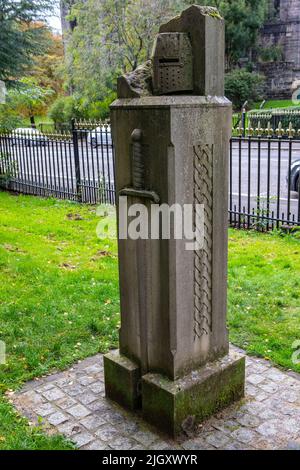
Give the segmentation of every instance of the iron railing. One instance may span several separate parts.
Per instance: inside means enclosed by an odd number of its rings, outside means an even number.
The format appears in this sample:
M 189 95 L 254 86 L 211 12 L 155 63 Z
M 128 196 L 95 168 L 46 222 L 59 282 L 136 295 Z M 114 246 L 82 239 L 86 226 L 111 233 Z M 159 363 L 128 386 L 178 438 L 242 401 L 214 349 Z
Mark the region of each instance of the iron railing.
M 110 127 L 107 123 L 83 122 L 73 123 L 72 132 L 62 134 L 30 134 L 23 132 L 1 134 L 0 139 L 0 184 L 4 187 L 22 193 L 59 198 L 94 204 L 102 203 L 115 204 L 115 182 L 113 148 Z M 270 230 L 285 225 L 300 225 L 300 130 L 294 129 L 292 123 L 286 129 L 280 122 L 275 130 L 269 122 L 266 127 L 259 123 L 255 129 L 248 120 L 248 127 L 244 128 L 240 125 L 235 129 L 230 144 L 229 167 L 229 221 L 232 226 L 239 228 L 255 228 L 259 230 Z
M 113 149 L 109 124 L 103 123 L 73 123 L 71 133 L 52 134 L 42 133 L 35 131 L 18 131 L 0 134 L 0 181 L 2 185 L 10 189 L 21 193 L 75 200 L 81 202 L 94 204 L 99 203 L 115 204 L 115 194 Z
M 255 228 L 259 230 L 267 230 L 278 228 L 283 225 L 300 225 L 300 130 L 294 129 L 291 122 L 286 129 L 279 121 L 277 129 L 272 129 L 270 121 L 265 128 L 259 121 L 257 128 L 252 128 L 250 121 L 247 128 L 238 127 L 235 132 L 230 144 L 229 175 L 229 220 L 231 225 L 240 228 Z

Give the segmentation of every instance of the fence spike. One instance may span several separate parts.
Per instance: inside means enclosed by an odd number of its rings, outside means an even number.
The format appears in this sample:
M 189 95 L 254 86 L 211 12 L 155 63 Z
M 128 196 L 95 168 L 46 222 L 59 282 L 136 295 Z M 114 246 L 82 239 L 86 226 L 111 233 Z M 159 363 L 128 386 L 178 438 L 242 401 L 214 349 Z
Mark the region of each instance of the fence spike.
M 264 130 L 261 125 L 261 121 L 258 122 L 258 127 L 256 128 L 257 136 L 261 136 L 263 134 Z
M 237 126 L 238 135 L 241 136 L 243 135 L 244 128 L 242 126 L 242 121 L 240 121 L 239 124 L 238 128 Z
M 251 137 L 253 135 L 254 131 L 254 130 L 251 125 L 251 121 L 249 118 L 247 132 L 249 137 Z
M 292 123 L 290 120 L 289 127 L 287 130 L 288 136 L 291 140 L 294 136 L 296 131 L 295 130 L 293 127 Z
M 284 134 L 285 132 L 282 125 L 282 124 L 281 120 L 278 125 L 278 128 L 276 129 L 276 133 L 280 139 Z
M 274 129 L 271 127 L 271 123 L 269 120 L 267 125 L 266 132 L 266 133 L 268 137 L 272 137 L 274 133 Z

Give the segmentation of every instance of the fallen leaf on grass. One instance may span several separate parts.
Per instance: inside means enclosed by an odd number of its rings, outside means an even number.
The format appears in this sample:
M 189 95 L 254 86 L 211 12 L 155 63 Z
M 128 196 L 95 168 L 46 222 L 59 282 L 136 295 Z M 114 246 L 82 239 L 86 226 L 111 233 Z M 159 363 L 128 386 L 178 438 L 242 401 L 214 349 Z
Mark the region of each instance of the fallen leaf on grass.
M 73 265 L 69 263 L 63 263 L 59 265 L 59 267 L 64 269 L 73 270 L 77 268 L 77 266 L 75 265 Z
M 70 213 L 66 215 L 67 219 L 72 220 L 78 221 L 80 220 L 84 220 L 82 216 L 80 214 L 74 213 L 76 214 L 72 213 Z
M 17 247 L 15 247 L 9 244 L 4 244 L 3 246 L 5 250 L 9 251 L 10 252 L 24 253 L 26 252 L 22 250 Z
M 114 256 L 111 252 L 105 251 L 101 251 L 101 250 L 97 252 L 91 259 L 91 261 L 96 261 L 101 258 L 104 257 L 114 257 Z

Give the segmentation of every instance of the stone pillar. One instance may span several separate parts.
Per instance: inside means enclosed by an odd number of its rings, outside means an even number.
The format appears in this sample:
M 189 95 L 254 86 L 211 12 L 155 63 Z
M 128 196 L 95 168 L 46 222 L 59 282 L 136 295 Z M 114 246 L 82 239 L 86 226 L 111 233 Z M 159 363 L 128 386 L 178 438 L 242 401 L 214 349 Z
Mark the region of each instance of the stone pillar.
M 150 214 L 152 206 L 159 204 L 162 213 L 166 207 L 193 207 L 195 223 L 197 204 L 202 206 L 203 244 L 191 250 L 186 239 L 177 239 L 172 232 L 169 240 L 160 236 L 150 238 L 150 224 L 140 228 L 142 233 L 138 240 L 124 237 L 124 224 L 119 218 L 119 260 L 121 311 L 120 350 L 107 354 L 104 359 L 106 396 L 132 410 L 141 407 L 145 419 L 171 435 L 178 435 L 188 422 L 197 423 L 244 395 L 245 359 L 229 351 L 228 334 L 226 325 L 227 257 L 228 164 L 229 142 L 231 131 L 231 104 L 224 96 L 224 22 L 215 8 L 194 6 L 162 27 L 155 43 L 152 60 L 118 81 L 118 98 L 111 107 L 111 117 L 116 159 L 116 188 L 121 207 L 126 196 L 129 209 L 139 202 Z M 129 213 L 127 223 L 132 220 Z

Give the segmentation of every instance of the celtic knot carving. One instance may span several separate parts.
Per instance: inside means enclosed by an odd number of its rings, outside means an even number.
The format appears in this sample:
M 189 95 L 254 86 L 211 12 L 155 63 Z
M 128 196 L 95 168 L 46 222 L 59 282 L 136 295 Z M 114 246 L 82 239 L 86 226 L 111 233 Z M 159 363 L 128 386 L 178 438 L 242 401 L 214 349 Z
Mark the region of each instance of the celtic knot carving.
M 193 147 L 194 159 L 194 204 L 204 204 L 204 241 L 203 248 L 194 252 L 194 340 L 201 339 L 203 335 L 208 335 L 212 327 L 212 233 L 213 211 L 213 145 L 196 145 Z

